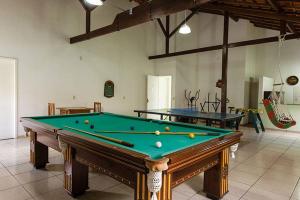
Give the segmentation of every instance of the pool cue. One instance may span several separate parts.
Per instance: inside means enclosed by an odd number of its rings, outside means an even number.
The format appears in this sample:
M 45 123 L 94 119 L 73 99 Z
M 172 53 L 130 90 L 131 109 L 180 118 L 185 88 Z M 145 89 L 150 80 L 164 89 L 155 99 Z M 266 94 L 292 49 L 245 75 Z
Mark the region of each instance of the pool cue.
M 106 140 L 119 144 L 129 147 L 134 147 L 134 144 L 126 142 L 126 141 L 119 140 L 114 138 L 112 138 L 105 136 L 94 134 L 90 132 L 82 130 L 67 126 L 63 126 L 66 128 L 80 132 L 93 136 Z
M 142 132 L 126 131 L 94 131 L 97 133 L 117 133 L 134 134 L 155 134 L 155 132 Z M 161 135 L 187 135 L 191 133 L 192 133 L 194 132 L 160 132 Z M 201 133 L 198 132 L 194 133 L 197 136 L 220 136 L 220 134 L 218 133 L 203 133 L 205 132 Z

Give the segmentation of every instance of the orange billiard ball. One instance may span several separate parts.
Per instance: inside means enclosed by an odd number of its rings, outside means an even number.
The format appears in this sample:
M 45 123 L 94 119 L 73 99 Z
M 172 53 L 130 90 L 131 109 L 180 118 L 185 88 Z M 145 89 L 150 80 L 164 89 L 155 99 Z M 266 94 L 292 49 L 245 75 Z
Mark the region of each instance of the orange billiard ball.
M 84 122 L 85 124 L 89 124 L 89 120 L 85 120 Z

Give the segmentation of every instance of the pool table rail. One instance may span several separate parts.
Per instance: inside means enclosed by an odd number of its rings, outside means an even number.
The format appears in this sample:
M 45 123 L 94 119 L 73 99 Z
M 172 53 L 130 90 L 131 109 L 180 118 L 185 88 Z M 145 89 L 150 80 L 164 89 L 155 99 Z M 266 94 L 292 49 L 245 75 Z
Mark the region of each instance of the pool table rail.
M 169 166 L 170 165 L 171 166 L 176 164 L 177 165 L 184 164 L 185 166 L 187 162 L 189 162 L 195 158 L 195 159 L 199 159 L 199 157 L 206 156 L 206 157 L 212 155 L 210 154 L 215 154 L 225 148 L 236 144 L 240 142 L 240 137 L 242 136 L 242 132 L 238 131 L 235 131 L 228 135 L 227 135 L 208 141 L 207 142 L 195 145 L 180 151 L 174 152 L 165 156 L 169 158 L 170 158 Z

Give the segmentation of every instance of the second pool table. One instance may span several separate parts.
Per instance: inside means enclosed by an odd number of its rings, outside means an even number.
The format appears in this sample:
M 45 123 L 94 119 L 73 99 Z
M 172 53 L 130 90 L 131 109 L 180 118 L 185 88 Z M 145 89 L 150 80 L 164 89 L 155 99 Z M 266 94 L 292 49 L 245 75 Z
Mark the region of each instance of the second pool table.
M 23 125 L 30 134 L 31 142 L 31 161 L 36 168 L 44 168 L 48 160 L 48 146 L 64 153 L 65 165 L 64 187 L 72 196 L 83 194 L 88 187 L 88 167 L 91 167 L 135 189 L 135 200 L 150 200 L 152 195 L 157 195 L 159 200 L 172 200 L 172 188 L 204 171 L 204 190 L 210 199 L 221 199 L 228 191 L 228 168 L 230 147 L 240 142 L 241 132 L 209 127 L 172 122 L 145 119 L 108 113 L 93 113 L 91 114 L 85 114 L 58 116 L 30 117 L 21 119 Z M 152 133 L 156 131 L 165 132 L 166 127 L 170 128 L 170 132 L 203 133 L 213 133 L 213 136 L 198 136 L 191 138 L 186 135 L 156 135 Z M 135 146 L 130 147 L 101 138 L 96 135 L 108 137 L 127 142 Z M 158 140 L 163 144 L 161 148 L 154 146 Z M 151 134 L 141 134 L 137 132 L 151 132 Z M 111 130 L 116 133 L 106 133 Z

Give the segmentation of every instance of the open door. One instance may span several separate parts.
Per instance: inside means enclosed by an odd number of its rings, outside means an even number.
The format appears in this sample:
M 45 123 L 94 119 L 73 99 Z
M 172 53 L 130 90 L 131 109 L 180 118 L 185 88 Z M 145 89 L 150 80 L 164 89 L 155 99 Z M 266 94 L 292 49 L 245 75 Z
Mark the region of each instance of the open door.
M 5 58 L 0 57 L 0 111 L 1 109 L 0 116 L 0 140 L 4 139 L 15 138 L 17 134 L 16 133 L 16 61 L 15 59 Z
M 147 80 L 147 84 L 148 88 L 147 89 L 147 109 L 156 109 L 169 108 L 171 107 L 172 99 L 171 95 L 172 87 L 172 77 L 170 76 L 156 76 L 148 75 Z M 160 119 L 160 117 L 156 115 L 149 115 L 148 113 L 147 117 L 149 118 L 156 119 Z

